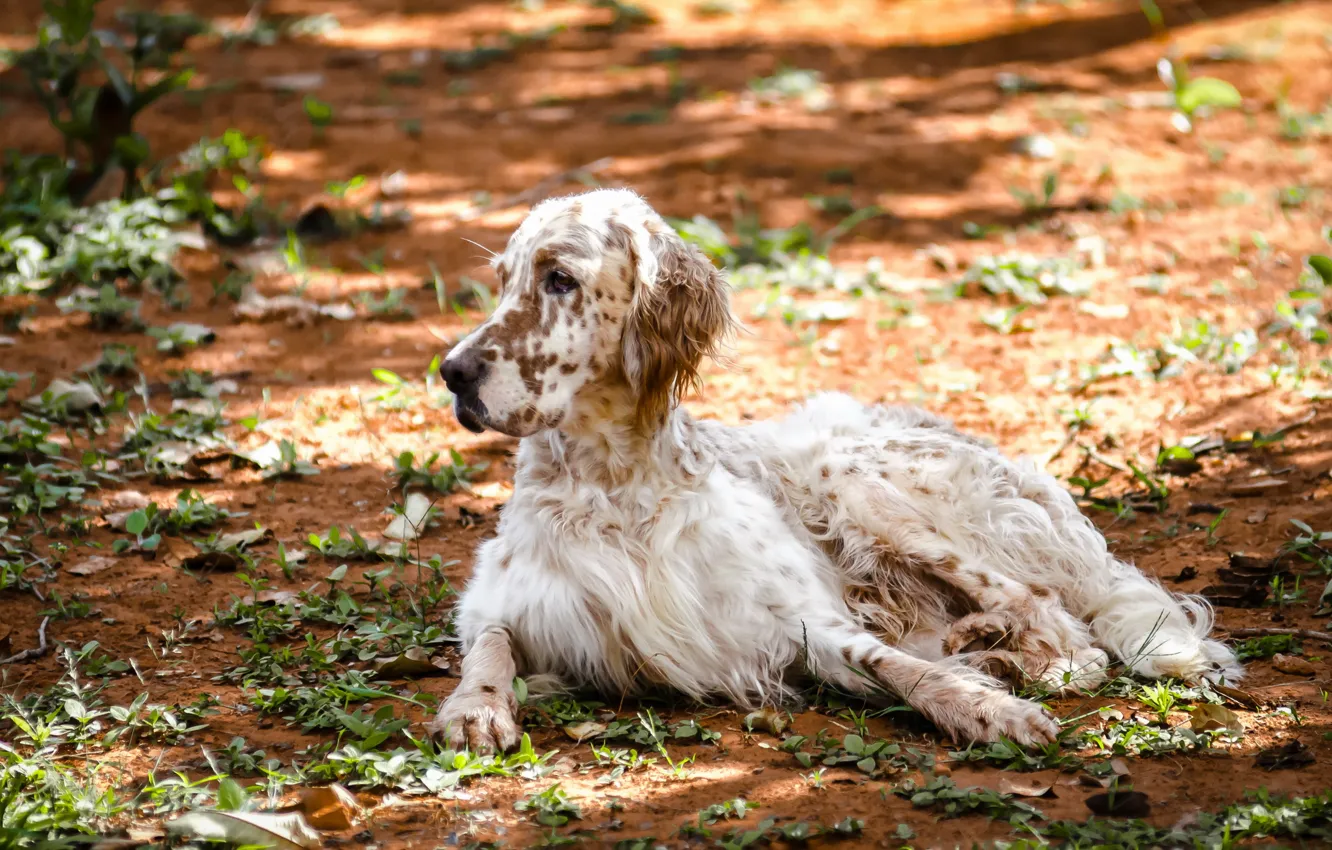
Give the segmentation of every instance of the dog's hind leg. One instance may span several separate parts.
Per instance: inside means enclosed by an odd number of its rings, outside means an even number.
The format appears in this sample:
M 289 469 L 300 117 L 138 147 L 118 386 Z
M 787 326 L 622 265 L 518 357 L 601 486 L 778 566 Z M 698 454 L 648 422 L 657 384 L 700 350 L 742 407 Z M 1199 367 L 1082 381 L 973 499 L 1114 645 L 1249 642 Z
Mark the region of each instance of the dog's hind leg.
M 943 653 L 949 655 L 998 650 L 1014 653 L 1018 662 L 1008 668 L 1022 670 L 1019 683 L 1034 681 L 1054 690 L 1092 687 L 1104 681 L 1109 655 L 1093 647 L 1089 627 L 1067 610 L 1058 595 L 1047 588 L 1021 581 L 992 566 L 995 545 L 1022 546 L 1025 541 L 1005 541 L 1001 529 L 988 528 L 975 521 L 959 521 L 956 528 L 941 528 L 942 518 L 926 516 L 918 499 L 910 499 L 885 478 L 876 479 L 862 471 L 849 471 L 833 478 L 831 489 L 838 494 L 844 518 L 851 526 L 878 539 L 903 564 L 927 574 L 956 590 L 976 612 L 962 617 L 943 638 Z M 1041 557 L 1041 551 L 1034 548 L 1032 557 Z

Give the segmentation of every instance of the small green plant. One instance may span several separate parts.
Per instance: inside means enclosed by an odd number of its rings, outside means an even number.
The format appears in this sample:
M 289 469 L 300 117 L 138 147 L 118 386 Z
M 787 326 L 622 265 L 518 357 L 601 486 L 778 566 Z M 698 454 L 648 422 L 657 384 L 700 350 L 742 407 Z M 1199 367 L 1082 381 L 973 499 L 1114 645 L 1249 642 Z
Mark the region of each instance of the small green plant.
M 1058 189 L 1059 181 L 1059 173 L 1055 170 L 1049 170 L 1042 178 L 1038 191 L 1034 192 L 1024 188 L 1015 186 L 1009 186 L 1008 191 L 1021 205 L 1024 212 L 1031 213 L 1049 211 L 1052 207 L 1054 197 Z
M 433 453 L 427 458 L 418 463 L 414 452 L 404 451 L 395 458 L 392 476 L 396 478 L 397 486 L 404 490 L 417 487 L 428 488 L 445 495 L 460 485 L 468 483 L 472 477 L 486 468 L 486 464 L 470 465 L 456 450 L 449 450 L 447 462 L 441 462 L 441 453 Z
M 1044 816 L 1038 809 L 1015 798 L 1010 795 L 987 789 L 957 787 L 951 779 L 945 776 L 938 776 L 921 785 L 909 780 L 894 790 L 894 793 L 909 800 L 916 808 L 930 808 L 938 810 L 943 818 L 951 818 L 973 813 L 983 814 L 993 819 L 1002 819 L 1016 827 L 1023 827 L 1033 820 L 1043 820 Z
M 211 328 L 195 323 L 174 323 L 165 327 L 155 327 L 147 329 L 147 334 L 157 340 L 156 348 L 159 352 L 176 355 L 212 342 L 216 339 L 216 334 Z
M 407 290 L 399 288 L 391 290 L 378 297 L 370 293 L 361 293 L 356 300 L 367 312 L 371 317 L 383 320 L 396 321 L 409 320 L 416 316 L 416 309 L 406 302 Z
M 1297 638 L 1291 635 L 1266 635 L 1238 641 L 1234 648 L 1237 659 L 1243 662 L 1268 659 L 1279 653 L 1297 653 L 1301 650 Z
M 56 300 L 56 305 L 63 313 L 83 313 L 88 315 L 90 327 L 98 331 L 121 330 L 137 330 L 143 325 L 139 317 L 140 304 L 138 300 L 120 294 L 114 284 L 107 283 L 94 290 L 86 286 Z
M 303 101 L 304 112 L 309 122 L 314 129 L 316 140 L 322 140 L 326 129 L 333 121 L 333 106 L 311 95 L 306 95 Z
M 1172 94 L 1176 111 L 1172 117 L 1172 122 L 1176 128 L 1185 133 L 1192 132 L 1198 118 L 1214 110 L 1238 108 L 1242 103 L 1242 97 L 1236 88 L 1226 81 L 1210 77 L 1191 77 L 1187 63 L 1181 58 L 1163 57 L 1157 64 L 1158 76 Z
M 17 56 L 15 64 L 22 69 L 53 126 L 64 136 L 71 153 L 78 153 L 85 176 L 78 180 L 73 194 L 78 200 L 113 166 L 125 169 L 124 191 L 127 198 L 138 190 L 134 172 L 150 158 L 148 140 L 133 129 L 138 114 L 164 97 L 187 86 L 194 73 L 176 60 L 190 38 L 204 31 L 206 24 L 194 16 L 122 11 L 115 17 L 124 34 L 94 27 L 98 0 L 49 0 L 42 4 L 46 17 L 40 22 L 35 46 Z
M 536 821 L 543 826 L 554 827 L 564 826 L 572 819 L 582 818 L 580 808 L 571 800 L 558 782 L 542 791 L 534 793 L 516 803 L 514 808 L 521 812 L 530 812 Z
M 292 441 L 284 439 L 278 442 L 278 459 L 272 464 L 263 470 L 263 479 L 294 478 L 317 475 L 320 469 L 308 461 L 299 458 L 297 447 Z

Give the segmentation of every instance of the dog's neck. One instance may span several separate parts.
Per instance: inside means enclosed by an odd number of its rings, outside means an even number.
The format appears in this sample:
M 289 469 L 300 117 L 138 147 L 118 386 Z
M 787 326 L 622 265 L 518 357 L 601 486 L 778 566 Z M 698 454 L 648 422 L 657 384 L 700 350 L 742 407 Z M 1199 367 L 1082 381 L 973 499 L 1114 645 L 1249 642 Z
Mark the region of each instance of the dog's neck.
M 582 483 L 614 490 L 630 487 L 666 488 L 689 484 L 711 466 L 694 439 L 697 424 L 686 410 L 673 404 L 661 422 L 645 426 L 638 419 L 638 408 L 632 390 L 626 385 L 612 385 L 581 393 L 558 428 L 549 430 L 524 439 L 528 461 L 533 464 L 532 473 L 572 477 Z

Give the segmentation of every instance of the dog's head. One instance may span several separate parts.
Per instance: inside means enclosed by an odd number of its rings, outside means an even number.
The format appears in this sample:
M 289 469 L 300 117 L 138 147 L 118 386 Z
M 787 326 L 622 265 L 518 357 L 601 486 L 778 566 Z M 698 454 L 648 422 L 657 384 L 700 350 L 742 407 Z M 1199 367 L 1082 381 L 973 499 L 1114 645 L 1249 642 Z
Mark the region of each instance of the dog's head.
M 476 433 L 488 428 L 519 438 L 560 425 L 581 396 L 593 389 L 627 390 L 634 406 L 636 427 L 653 429 L 683 392 L 697 383 L 701 361 L 714 352 L 732 324 L 728 288 L 708 259 L 681 239 L 640 197 L 628 190 L 601 190 L 547 201 L 534 208 L 493 263 L 502 286 L 493 316 L 451 351 L 440 370 L 454 398 L 458 421 Z

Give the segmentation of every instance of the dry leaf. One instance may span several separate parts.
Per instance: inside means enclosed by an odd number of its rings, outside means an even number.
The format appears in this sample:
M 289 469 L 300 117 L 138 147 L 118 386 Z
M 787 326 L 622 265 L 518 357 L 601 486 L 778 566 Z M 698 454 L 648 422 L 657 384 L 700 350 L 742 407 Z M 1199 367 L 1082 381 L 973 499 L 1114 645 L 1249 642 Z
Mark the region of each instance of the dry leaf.
M 210 552 L 195 553 L 183 559 L 179 564 L 181 568 L 194 572 L 227 572 L 237 570 L 243 562 L 242 558 L 234 552 L 218 551 L 208 551 Z
M 68 575 L 79 576 L 91 576 L 117 565 L 116 559 L 103 556 L 93 556 L 65 570 Z
M 261 78 L 261 84 L 264 88 L 275 91 L 288 92 L 309 92 L 321 88 L 325 82 L 325 75 L 320 72 L 296 72 L 269 76 Z
M 1243 733 L 1244 728 L 1239 716 L 1229 709 L 1223 706 L 1209 703 L 1205 703 L 1193 707 L 1190 724 L 1193 732 L 1226 731 L 1237 735 Z
M 398 656 L 377 659 L 375 667 L 376 674 L 383 678 L 392 680 L 444 675 L 449 672 L 449 663 L 442 658 L 431 659 L 428 652 L 421 647 L 410 647 Z
M 352 828 L 356 820 L 362 816 L 361 808 L 355 796 L 343 786 L 337 783 L 328 786 L 305 789 L 301 797 L 299 808 L 311 826 L 321 830 L 346 830 Z
M 221 535 L 216 542 L 218 548 L 224 550 L 234 549 L 242 551 L 249 546 L 273 537 L 273 532 L 265 527 L 257 527 L 238 532 Z
M 1266 749 L 1257 754 L 1255 764 L 1267 770 L 1285 769 L 1302 767 L 1315 762 L 1314 753 L 1299 740 L 1293 740 L 1283 745 Z
M 1316 667 L 1306 659 L 1287 654 L 1277 653 L 1272 658 L 1273 665 L 1277 670 L 1291 675 L 1310 676 L 1316 674 Z
M 115 511 L 131 511 L 145 508 L 152 502 L 147 496 L 136 490 L 125 490 L 108 495 L 104 503 L 105 507 Z
M 44 391 L 27 399 L 25 404 L 30 407 L 41 408 L 44 396 L 55 400 L 62 400 L 65 410 L 75 413 L 101 408 L 105 402 L 98 390 L 86 382 L 72 382 L 61 379 L 54 379 Z
M 243 291 L 241 298 L 233 310 L 237 318 L 254 321 L 264 321 L 282 319 L 290 326 L 301 326 L 312 323 L 323 316 L 346 322 L 355 317 L 355 309 L 348 303 L 320 305 L 293 295 L 280 295 L 270 298 L 262 295 L 249 286 Z
M 322 846 L 323 840 L 308 824 L 300 813 L 277 814 L 273 813 L 243 812 L 199 811 L 185 814 L 165 824 L 168 835 L 219 841 L 239 845 L 249 845 L 280 850 L 314 849 Z
M 1121 790 L 1115 790 L 1091 796 L 1084 802 L 1095 815 L 1134 819 L 1147 817 L 1151 811 L 1149 799 L 1145 793 L 1137 791 Z
M 1213 684 L 1208 686 L 1218 694 L 1243 708 L 1250 710 L 1257 710 L 1262 707 L 1262 703 L 1255 695 L 1243 690 L 1219 684 Z
M 272 440 L 252 450 L 233 452 L 232 458 L 259 469 L 266 469 L 280 462 L 281 458 L 280 442 Z
M 416 539 L 424 529 L 432 506 L 432 500 L 423 494 L 414 492 L 407 496 L 404 502 L 402 513 L 395 516 L 383 533 L 384 538 L 403 541 Z
M 256 596 L 248 595 L 242 599 L 243 604 L 249 605 L 254 604 L 273 604 L 278 605 L 299 600 L 299 594 L 293 591 L 279 590 L 266 590 L 261 592 Z
M 1005 773 L 999 778 L 998 791 L 1002 793 L 1023 797 L 1041 797 L 1049 795 L 1053 796 L 1053 788 L 1056 778 L 1054 774 L 1047 772 L 1016 774 Z
M 584 721 L 578 723 L 570 724 L 563 727 L 564 734 L 576 742 L 581 742 L 597 736 L 605 732 L 608 727 L 604 724 L 593 721 Z
M 1260 495 L 1272 492 L 1284 488 L 1287 484 L 1287 480 L 1269 477 L 1230 485 L 1229 492 L 1233 495 L 1241 496 Z
M 750 730 L 767 732 L 775 736 L 780 736 L 789 725 L 790 720 L 788 715 L 773 708 L 764 708 L 747 714 L 744 720 L 745 727 Z

